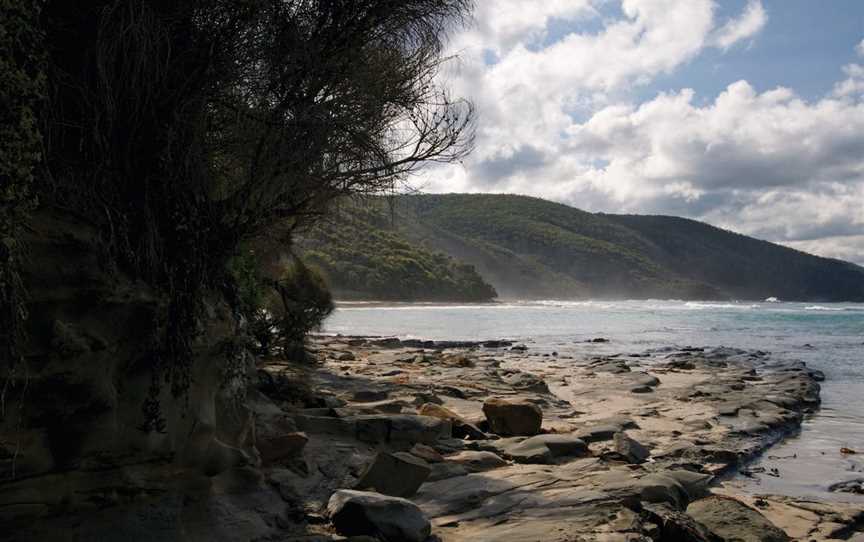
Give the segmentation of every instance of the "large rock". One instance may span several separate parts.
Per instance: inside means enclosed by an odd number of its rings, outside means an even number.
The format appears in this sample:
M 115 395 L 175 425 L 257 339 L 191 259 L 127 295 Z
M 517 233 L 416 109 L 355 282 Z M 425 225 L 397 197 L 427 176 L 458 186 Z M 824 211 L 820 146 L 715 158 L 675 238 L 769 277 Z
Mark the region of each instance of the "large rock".
M 431 469 L 423 460 L 411 454 L 403 452 L 390 453 L 384 452 L 379 452 L 372 463 L 368 466 L 356 485 L 357 489 L 373 489 L 383 494 L 400 497 L 408 497 L 413 495 L 430 475 Z
M 711 496 L 691 503 L 687 509 L 688 514 L 706 527 L 714 534 L 725 540 L 731 540 L 743 542 L 785 542 L 791 540 L 789 536 L 771 523 L 761 514 L 755 510 L 734 499 L 721 496 Z
M 488 399 L 483 406 L 483 411 L 491 429 L 494 433 L 504 436 L 525 436 L 536 435 L 540 430 L 542 422 L 542 411 L 538 406 L 524 401 L 511 401 L 500 399 Z
M 614 433 L 613 440 L 615 453 L 625 461 L 632 464 L 637 464 L 645 462 L 650 456 L 650 451 L 641 444 L 628 436 L 623 432 Z
M 430 534 L 431 526 L 428 520 L 414 503 L 401 498 L 382 495 L 378 493 L 349 490 L 340 490 L 333 494 L 328 503 L 328 514 L 337 532 L 346 536 L 375 536 L 387 542 L 424 542 Z
M 354 424 L 357 438 L 363 442 L 374 443 L 389 443 L 410 445 L 416 443 L 433 444 L 441 438 L 451 437 L 451 425 L 449 421 L 434 417 L 404 414 L 389 415 L 383 414 L 353 416 L 346 419 Z
M 504 455 L 519 463 L 548 464 L 554 463 L 557 458 L 585 456 L 589 453 L 587 443 L 572 435 L 550 434 L 533 436 L 524 440 L 510 439 L 505 439 L 500 445 Z
M 432 403 L 425 403 L 418 410 L 419 415 L 430 416 L 449 421 L 452 425 L 452 435 L 457 438 L 464 438 L 472 440 L 485 439 L 486 435 L 480 429 L 449 409 L 440 405 Z

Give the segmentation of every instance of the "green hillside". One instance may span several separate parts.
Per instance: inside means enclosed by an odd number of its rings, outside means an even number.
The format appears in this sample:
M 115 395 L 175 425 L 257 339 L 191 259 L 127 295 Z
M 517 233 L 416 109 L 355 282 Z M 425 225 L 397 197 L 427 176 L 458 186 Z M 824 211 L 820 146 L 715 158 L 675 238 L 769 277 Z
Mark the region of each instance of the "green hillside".
M 434 283 L 429 277 L 449 277 L 443 282 L 450 285 L 466 281 L 474 286 L 459 291 L 481 291 L 475 270 L 505 298 L 675 298 L 698 299 L 763 299 L 772 295 L 786 300 L 864 300 L 864 268 L 845 262 L 822 258 L 677 217 L 595 214 L 540 199 L 513 195 L 453 194 L 445 195 L 410 195 L 342 208 L 327 228 L 318 227 L 300 243 L 330 274 L 336 288 L 369 294 L 391 292 L 390 298 L 420 298 L 420 291 Z
M 317 224 L 312 230 L 304 232 L 296 243 L 305 260 L 322 270 L 336 295 L 342 298 L 386 300 L 458 301 L 489 301 L 497 295 L 493 287 L 483 280 L 472 265 L 457 261 L 445 254 L 432 251 L 407 240 L 389 226 L 387 214 L 380 209 L 352 206 L 338 213 L 335 218 Z

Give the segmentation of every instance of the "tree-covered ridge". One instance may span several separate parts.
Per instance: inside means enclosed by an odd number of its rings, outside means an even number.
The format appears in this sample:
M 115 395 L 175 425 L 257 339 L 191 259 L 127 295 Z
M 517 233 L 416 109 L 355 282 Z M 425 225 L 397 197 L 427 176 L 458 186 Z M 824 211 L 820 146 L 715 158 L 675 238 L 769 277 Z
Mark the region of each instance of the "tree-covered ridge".
M 372 250 L 365 255 L 367 274 L 381 265 L 374 255 L 381 252 L 379 247 L 363 245 L 383 236 L 413 250 L 439 251 L 471 265 L 504 297 L 538 298 L 599 297 L 715 299 L 763 299 L 772 295 L 786 300 L 864 300 L 864 269 L 846 262 L 821 258 L 697 222 L 676 217 L 596 214 L 540 199 L 514 195 L 452 194 L 401 196 L 390 202 L 379 201 L 366 208 L 363 223 L 340 222 L 340 233 L 352 251 Z M 332 255 L 331 241 L 324 239 L 317 251 Z M 390 273 L 399 271 L 387 265 Z
M 303 234 L 296 242 L 306 261 L 318 267 L 324 272 L 336 294 L 344 298 L 391 300 L 456 301 L 487 301 L 497 296 L 493 287 L 483 280 L 472 265 L 460 262 L 443 253 L 431 251 L 408 241 L 396 231 L 392 230 L 382 209 L 357 207 L 338 213 L 337 218 L 320 222 Z

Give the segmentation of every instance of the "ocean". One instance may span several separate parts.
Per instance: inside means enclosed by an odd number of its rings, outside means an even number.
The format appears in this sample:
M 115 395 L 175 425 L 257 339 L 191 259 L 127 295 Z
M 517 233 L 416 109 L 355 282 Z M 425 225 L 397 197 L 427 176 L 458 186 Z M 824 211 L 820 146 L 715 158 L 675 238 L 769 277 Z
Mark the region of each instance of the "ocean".
M 727 483 L 745 492 L 847 500 L 864 500 L 863 496 L 827 493 L 831 483 L 864 477 L 864 303 L 805 303 L 701 302 L 670 300 L 620 301 L 547 301 L 504 302 L 481 304 L 387 303 L 339 303 L 322 331 L 347 335 L 374 335 L 439 340 L 474 340 L 507 339 L 523 343 L 535 351 L 573 355 L 575 364 L 591 355 L 653 351 L 660 353 L 669 346 L 717 347 L 722 346 L 770 352 L 774 360 L 804 360 L 809 366 L 824 372 L 827 380 L 822 383 L 822 404 L 819 410 L 805 419 L 800 432 L 783 440 L 750 466 L 751 476 L 739 475 Z M 856 450 L 858 454 L 840 454 L 841 447 Z M 609 339 L 608 343 L 585 342 L 598 337 Z

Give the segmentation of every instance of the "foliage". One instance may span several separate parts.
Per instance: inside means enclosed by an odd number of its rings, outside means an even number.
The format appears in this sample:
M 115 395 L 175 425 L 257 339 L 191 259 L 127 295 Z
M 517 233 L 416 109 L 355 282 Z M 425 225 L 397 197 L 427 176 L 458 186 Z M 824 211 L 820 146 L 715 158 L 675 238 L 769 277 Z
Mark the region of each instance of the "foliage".
M 245 0 L 48 0 L 42 18 L 48 56 L 49 103 L 44 119 L 49 174 L 39 181 L 44 204 L 67 210 L 95 225 L 103 234 L 107 260 L 164 293 L 169 304 L 154 333 L 159 345 L 153 353 L 154 381 L 169 380 L 176 395 L 188 387 L 192 342 L 200 328 L 204 297 L 232 288 L 227 262 L 244 243 L 280 229 L 282 237 L 321 214 L 330 200 L 342 194 L 388 192 L 406 174 L 425 162 L 458 160 L 471 148 L 471 104 L 450 98 L 434 80 L 448 26 L 459 22 L 470 6 L 468 0 Z
M 318 328 L 334 308 L 331 294 L 321 274 L 294 255 L 290 257 L 275 280 L 264 276 L 254 251 L 246 250 L 229 262 L 230 270 L 238 286 L 239 301 L 249 319 L 248 326 L 259 354 L 266 355 L 281 354 L 294 359 L 301 359 L 305 356 L 303 345 L 306 334 Z
M 41 159 L 42 142 L 36 114 L 44 98 L 44 84 L 42 38 L 38 23 L 41 1 L 0 0 L 0 72 L 4 81 L 0 86 L 0 362 L 13 373 L 21 358 L 20 348 L 23 338 L 23 322 L 26 317 L 25 292 L 19 274 L 19 266 L 22 250 L 19 237 L 23 225 L 36 202 L 33 190 L 34 175 Z
M 329 219 L 318 223 L 312 228 L 303 232 L 297 243 L 307 260 L 321 267 L 338 294 L 347 297 L 386 300 L 462 301 L 487 301 L 497 296 L 494 289 L 481 278 L 473 266 L 458 261 L 440 252 L 430 251 L 401 237 L 394 229 L 383 209 L 349 204 Z

